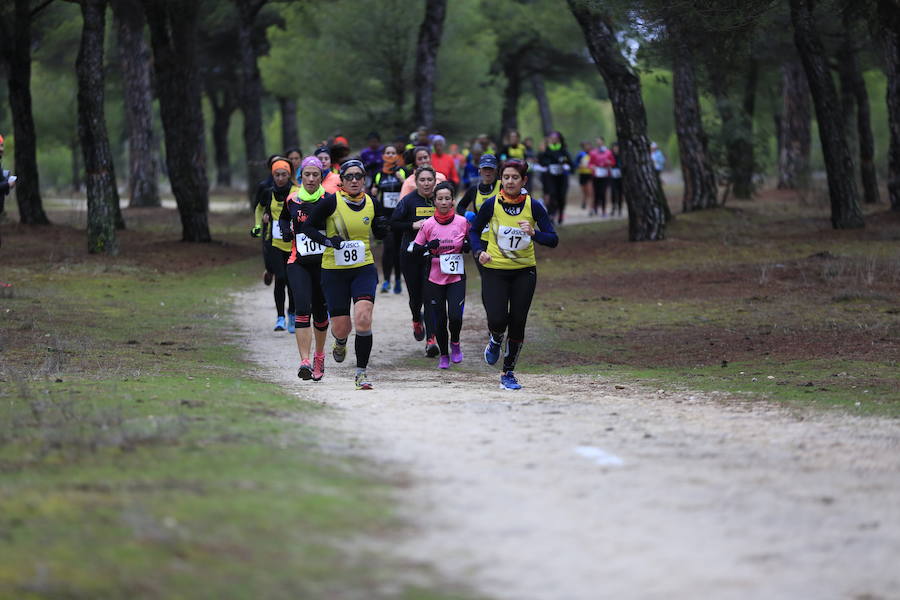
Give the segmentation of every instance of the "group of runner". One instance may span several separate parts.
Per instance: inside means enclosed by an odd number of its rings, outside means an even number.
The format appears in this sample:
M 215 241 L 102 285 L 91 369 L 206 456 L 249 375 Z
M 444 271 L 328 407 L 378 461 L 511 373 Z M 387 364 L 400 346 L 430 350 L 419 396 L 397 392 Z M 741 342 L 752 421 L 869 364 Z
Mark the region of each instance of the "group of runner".
M 495 154 L 484 153 L 478 159 L 478 180 L 455 206 L 459 176 L 446 161 L 438 171 L 433 163 L 444 142 L 442 137 L 434 144 L 400 148 L 398 143 L 383 145 L 376 170 L 371 167 L 372 151 L 353 158 L 346 152 L 336 160 L 334 141 L 305 158 L 296 147 L 267 161 L 272 175 L 258 186 L 255 220 L 251 235 L 262 238 L 265 263 L 264 283 L 275 283 L 276 331 L 286 330 L 295 334 L 300 360 L 298 378 L 319 381 L 324 376 L 326 335 L 330 325 L 333 338 L 332 358 L 339 363 L 345 360 L 349 335 L 355 331 L 356 389 L 373 389 L 367 370 L 373 344 L 372 320 L 379 279 L 371 248 L 372 238 L 383 240 L 381 293 L 402 293 L 401 275 L 407 291 L 414 339 L 425 342 L 425 356 L 438 358 L 438 368 L 447 369 L 464 359 L 460 341 L 466 293 L 465 253 L 471 252 L 480 275 L 488 328 L 483 360 L 493 366 L 503 354 L 500 388 L 508 390 L 521 389 L 515 371 L 536 282 L 535 243 L 555 247 L 559 241 L 547 209 L 527 192 L 529 164 L 517 157 L 500 162 Z

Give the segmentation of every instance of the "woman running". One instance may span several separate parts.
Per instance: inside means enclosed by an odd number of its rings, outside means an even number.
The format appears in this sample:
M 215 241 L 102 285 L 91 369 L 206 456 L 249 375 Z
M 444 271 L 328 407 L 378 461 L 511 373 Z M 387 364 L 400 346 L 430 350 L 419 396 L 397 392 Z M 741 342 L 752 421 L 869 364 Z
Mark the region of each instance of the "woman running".
M 425 288 L 425 302 L 431 306 L 435 321 L 435 332 L 440 354 L 438 368 L 449 369 L 451 362 L 460 363 L 464 357 L 459 343 L 464 309 L 466 280 L 462 253 L 468 251 L 468 221 L 462 216 L 454 212 L 454 187 L 449 181 L 436 185 L 434 193 L 435 215 L 424 221 L 416 236 L 413 253 L 420 256 L 426 250 L 430 255 L 429 259 L 431 263 Z
M 431 163 L 431 152 L 427 147 L 421 146 L 414 149 L 413 154 L 414 162 L 413 171 L 421 166 L 433 166 Z M 407 177 L 402 186 L 400 198 L 404 198 L 415 190 L 417 186 L 414 178 Z M 435 170 L 436 176 L 436 183 L 444 182 L 447 179 L 445 175 Z
M 622 166 L 620 160 L 621 154 L 618 142 L 614 142 L 610 148 L 613 157 L 614 163 L 610 171 L 611 209 L 610 215 L 622 215 L 623 190 L 622 175 Z
M 263 192 L 258 192 L 258 201 L 255 211 L 255 225 L 251 232 L 254 237 L 263 236 L 266 273 L 274 276 L 274 297 L 277 316 L 273 331 L 282 331 L 286 329 L 293 334 L 295 330 L 294 299 L 287 281 L 286 265 L 291 253 L 291 242 L 289 237 L 285 242 L 279 219 L 291 189 L 293 170 L 289 161 L 283 158 L 275 158 L 271 165 L 273 183 L 267 194 Z M 288 301 L 288 313 L 286 322 L 285 315 L 285 294 Z
M 301 186 L 293 189 L 288 199 L 286 210 L 282 212 L 282 231 L 292 232 L 292 249 L 287 266 L 287 274 L 296 307 L 296 339 L 301 361 L 297 374 L 300 379 L 318 381 L 324 376 L 325 359 L 324 348 L 329 321 L 326 303 L 321 284 L 321 274 L 322 258 L 325 248 L 302 233 L 302 228 L 310 213 L 325 193 L 322 184 L 322 164 L 316 157 L 310 156 L 303 160 L 300 166 Z M 310 365 L 310 348 L 313 336 L 310 329 L 311 323 L 315 330 L 315 352 Z
M 315 203 L 301 229 L 303 234 L 326 247 L 323 255 L 321 281 L 331 319 L 332 333 L 335 339 L 332 351 L 335 362 L 343 362 L 346 356 L 347 338 L 355 327 L 355 343 L 356 365 L 355 385 L 358 390 L 372 390 L 366 371 L 373 343 L 372 332 L 373 310 L 378 278 L 370 246 L 370 233 L 381 239 L 386 232 L 386 224 L 383 218 L 376 218 L 374 202 L 365 192 L 365 172 L 363 163 L 353 157 L 343 163 L 340 170 L 341 188 L 334 194 L 327 194 Z M 350 316 L 351 300 L 353 304 L 353 321 Z
M 581 141 L 581 150 L 574 158 L 580 186 L 582 193 L 582 202 L 581 206 L 582 210 L 586 210 L 589 202 L 593 203 L 593 169 L 590 164 L 592 146 L 589 141 Z
M 414 338 L 418 341 L 426 340 L 426 357 L 436 357 L 439 351 L 433 331 L 433 317 L 429 305 L 424 303 L 424 287 L 426 279 L 426 264 L 421 254 L 410 252 L 413 240 L 426 219 L 434 215 L 433 197 L 436 177 L 435 171 L 429 164 L 417 168 L 414 175 L 416 190 L 401 199 L 391 218 L 391 226 L 393 230 L 402 234 L 400 263 L 409 297 L 409 305 L 412 316 L 412 326 Z
M 321 146 L 315 150 L 313 155 L 320 160 L 323 166 L 322 171 L 322 185 L 326 192 L 330 194 L 334 194 L 340 186 L 340 176 L 332 167 L 332 162 L 330 150 L 327 146 Z
M 501 169 L 501 191 L 497 197 L 486 201 L 479 211 L 470 231 L 469 236 L 474 258 L 482 265 L 482 284 L 490 338 L 484 352 L 484 360 L 491 366 L 498 361 L 505 334 L 507 341 L 500 383 L 501 389 L 516 390 L 521 388 L 514 374 L 517 360 L 523 343 L 526 323 L 536 284 L 535 242 L 550 247 L 557 247 L 558 238 L 548 214 L 541 204 L 532 200 L 530 195 L 521 193 L 527 170 L 526 164 L 520 161 L 512 160 L 504 162 Z M 487 245 L 481 240 L 480 233 L 485 226 L 489 227 Z
M 556 217 L 558 223 L 563 224 L 569 179 L 572 163 L 563 136 L 558 132 L 552 132 L 548 137 L 546 148 L 539 157 L 539 164 L 547 169 L 544 178 L 544 191 L 550 214 Z
M 406 175 L 403 169 L 403 162 L 396 145 L 389 144 L 384 147 L 381 169 L 373 176 L 373 184 L 369 194 L 375 199 L 376 211 L 377 215 L 390 219 L 400 199 L 400 191 Z M 394 293 L 398 294 L 402 292 L 400 258 L 402 233 L 398 231 L 391 231 L 384 240 L 382 256 L 382 270 L 384 280 L 381 289 L 381 293 L 387 293 L 390 289 L 390 280 L 393 272 L 394 278 Z
M 302 151 L 296 147 L 292 147 L 285 150 L 284 156 L 291 163 L 293 170 L 293 176 L 292 178 L 298 181 L 301 179 L 300 174 L 301 165 L 303 158 Z

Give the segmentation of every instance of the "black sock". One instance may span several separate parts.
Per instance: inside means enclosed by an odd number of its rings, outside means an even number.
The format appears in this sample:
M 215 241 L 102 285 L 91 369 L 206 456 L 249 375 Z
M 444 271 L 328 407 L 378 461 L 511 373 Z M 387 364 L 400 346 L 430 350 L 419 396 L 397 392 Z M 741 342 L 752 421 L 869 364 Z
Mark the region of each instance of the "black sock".
M 356 331 L 355 341 L 356 365 L 358 369 L 365 369 L 367 366 L 373 343 L 373 338 L 371 330 L 367 331 Z
M 510 338 L 507 342 L 506 352 L 504 357 L 503 372 L 514 371 L 516 364 L 523 342 L 519 340 L 514 340 Z

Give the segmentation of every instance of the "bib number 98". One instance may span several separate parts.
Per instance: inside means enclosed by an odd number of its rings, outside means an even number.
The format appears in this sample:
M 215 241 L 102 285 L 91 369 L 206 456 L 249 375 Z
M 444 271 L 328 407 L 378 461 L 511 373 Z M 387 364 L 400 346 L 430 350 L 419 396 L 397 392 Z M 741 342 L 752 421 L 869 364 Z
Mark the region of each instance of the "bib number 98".
M 336 266 L 348 266 L 360 263 L 365 260 L 366 255 L 364 242 L 356 240 L 352 240 L 343 242 L 341 249 L 334 249 L 335 261 Z

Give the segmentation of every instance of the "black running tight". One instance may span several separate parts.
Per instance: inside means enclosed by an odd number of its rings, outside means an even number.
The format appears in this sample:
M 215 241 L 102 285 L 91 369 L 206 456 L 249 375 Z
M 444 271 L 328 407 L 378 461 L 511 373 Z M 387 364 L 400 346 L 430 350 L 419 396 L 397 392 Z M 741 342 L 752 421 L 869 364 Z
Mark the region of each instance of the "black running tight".
M 390 282 L 392 273 L 394 273 L 395 281 L 399 281 L 401 275 L 400 254 L 403 249 L 401 247 L 402 232 L 391 231 L 385 238 L 383 243 L 382 266 L 383 280 Z
M 536 267 L 516 269 L 492 269 L 488 264 L 482 270 L 482 293 L 486 311 L 489 329 L 496 339 L 502 339 L 503 334 L 507 332 L 510 339 L 521 343 L 524 339 L 525 327 L 536 285 Z
M 423 258 L 414 256 L 403 248 L 401 252 L 400 265 L 406 285 L 409 298 L 409 305 L 413 321 L 424 321 L 426 336 L 430 338 L 433 334 L 433 316 L 430 306 L 424 303 L 424 291 L 427 274 L 425 270 L 425 262 Z M 424 309 L 424 320 L 423 318 L 423 307 Z
M 426 302 L 431 306 L 434 319 L 435 332 L 436 340 L 440 349 L 440 354 L 445 356 L 449 354 L 449 347 L 448 342 L 459 343 L 464 310 L 466 284 L 464 278 L 459 281 L 444 285 L 437 284 L 428 280 L 426 284 Z

